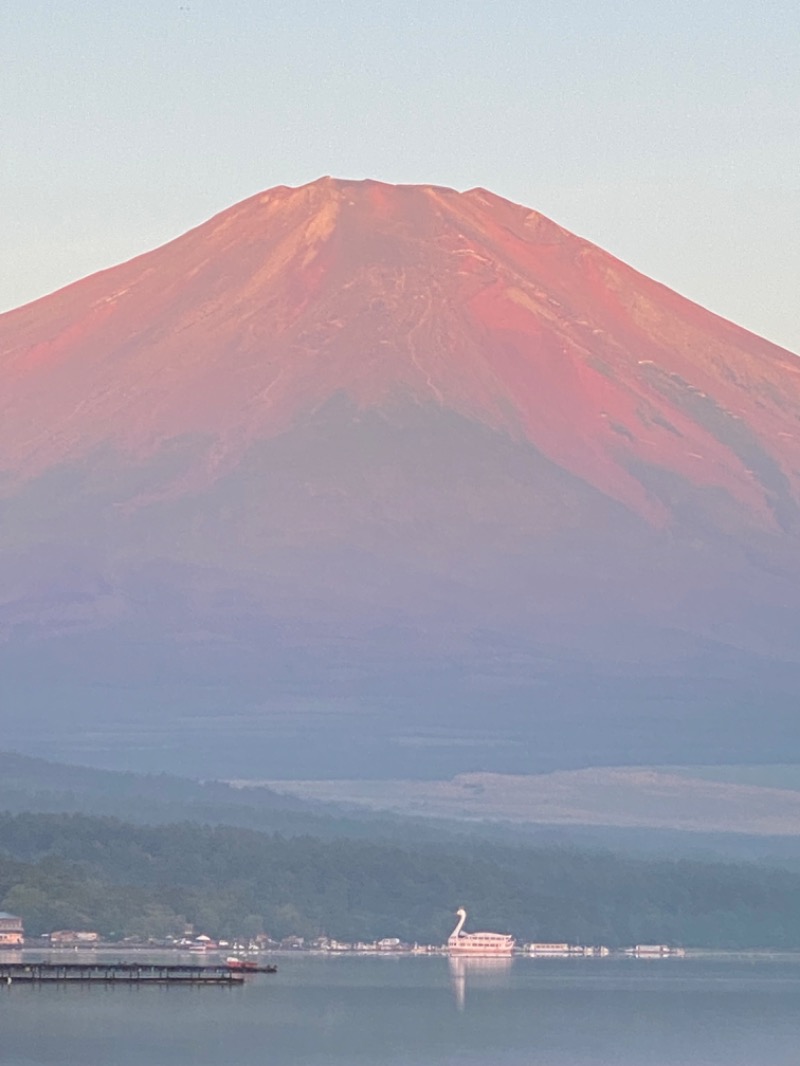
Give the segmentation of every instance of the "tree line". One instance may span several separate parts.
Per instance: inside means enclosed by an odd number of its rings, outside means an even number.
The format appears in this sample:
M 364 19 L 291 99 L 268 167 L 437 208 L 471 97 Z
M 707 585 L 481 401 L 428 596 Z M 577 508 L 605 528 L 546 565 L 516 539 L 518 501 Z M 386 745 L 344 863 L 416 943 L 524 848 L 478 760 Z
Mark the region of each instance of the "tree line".
M 520 940 L 551 940 L 618 946 L 648 941 L 721 948 L 800 948 L 800 874 L 751 864 L 639 858 L 573 848 L 500 846 L 481 840 L 399 846 L 352 839 L 324 840 L 306 836 L 290 838 L 238 828 L 189 824 L 146 826 L 86 815 L 0 814 L 0 908 L 23 916 L 28 934 L 35 935 L 61 928 L 95 929 L 105 937 L 161 937 L 181 933 L 186 923 L 214 937 L 250 936 L 262 931 L 277 939 L 293 934 L 309 937 L 324 934 L 347 940 L 394 936 L 410 942 L 441 943 L 450 931 L 456 906 L 468 908 L 471 926 L 511 932 Z

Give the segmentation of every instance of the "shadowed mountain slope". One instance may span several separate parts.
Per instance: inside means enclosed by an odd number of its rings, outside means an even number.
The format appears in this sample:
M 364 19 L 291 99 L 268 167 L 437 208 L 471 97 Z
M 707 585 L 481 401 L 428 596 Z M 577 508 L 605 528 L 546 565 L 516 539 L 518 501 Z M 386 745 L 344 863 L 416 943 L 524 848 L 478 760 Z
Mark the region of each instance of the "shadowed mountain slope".
M 404 774 L 634 762 L 712 761 L 722 731 L 726 761 L 770 761 L 781 744 L 800 744 L 793 712 L 800 674 L 796 636 L 800 619 L 800 366 L 795 356 L 705 311 L 532 211 L 485 192 L 324 179 L 298 189 L 280 187 L 249 199 L 161 248 L 0 317 L 0 662 L 12 744 L 23 749 L 157 769 L 205 759 L 199 773 L 301 775 L 373 776 L 376 761 Z M 51 748 L 33 738 L 47 724 Z

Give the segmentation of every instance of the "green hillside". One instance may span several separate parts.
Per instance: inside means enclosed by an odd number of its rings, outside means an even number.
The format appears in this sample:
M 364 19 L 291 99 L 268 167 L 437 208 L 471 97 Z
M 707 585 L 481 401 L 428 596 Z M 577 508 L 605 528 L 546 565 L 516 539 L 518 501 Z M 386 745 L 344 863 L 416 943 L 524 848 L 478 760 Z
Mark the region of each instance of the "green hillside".
M 104 817 L 32 815 L 0 815 L 0 908 L 22 914 L 31 935 L 65 927 L 94 928 L 108 936 L 161 936 L 180 931 L 187 920 L 215 937 L 248 934 L 261 929 L 274 936 L 327 934 L 346 939 L 397 936 L 410 941 L 441 942 L 449 931 L 455 907 L 464 905 L 476 925 L 513 932 L 519 940 L 540 939 L 619 945 L 652 941 L 722 948 L 800 949 L 800 874 L 744 864 L 639 859 L 567 849 L 419 844 L 400 847 L 355 840 L 324 841 L 310 837 L 285 838 L 236 828 L 189 825 L 137 826 Z

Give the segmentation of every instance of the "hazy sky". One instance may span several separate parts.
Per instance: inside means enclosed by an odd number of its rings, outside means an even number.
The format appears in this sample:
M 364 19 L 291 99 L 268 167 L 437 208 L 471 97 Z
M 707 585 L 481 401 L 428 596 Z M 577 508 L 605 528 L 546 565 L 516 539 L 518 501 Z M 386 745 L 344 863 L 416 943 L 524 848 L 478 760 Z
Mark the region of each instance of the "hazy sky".
M 795 0 L 577 0 L 472 2 L 468 0 L 212 0 L 4 0 L 0 19 L 0 310 L 9 308 L 166 241 L 247 195 L 276 184 L 301 184 L 323 174 L 490 189 L 536 209 L 708 307 L 800 353 L 800 4 Z

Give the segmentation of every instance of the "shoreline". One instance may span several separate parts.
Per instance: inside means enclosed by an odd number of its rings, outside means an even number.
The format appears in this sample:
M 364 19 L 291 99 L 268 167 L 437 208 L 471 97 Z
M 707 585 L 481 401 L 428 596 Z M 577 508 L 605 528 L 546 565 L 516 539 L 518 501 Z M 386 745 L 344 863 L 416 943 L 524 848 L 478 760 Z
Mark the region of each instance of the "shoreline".
M 239 952 L 229 948 L 212 949 L 205 952 L 193 952 L 182 946 L 160 945 L 133 945 L 105 942 L 100 944 L 71 946 L 27 945 L 20 947 L 0 946 L 0 964 L 14 958 L 54 957 L 62 959 L 98 955 L 137 958 L 147 955 L 165 955 L 187 957 L 195 960 L 195 965 L 219 965 L 219 960 L 235 955 L 252 960 L 275 958 L 305 957 L 326 958 L 410 958 L 419 959 L 442 958 L 447 959 L 466 958 L 441 948 L 422 951 L 406 950 L 329 950 L 310 948 L 280 948 L 258 951 Z M 607 955 L 572 953 L 541 953 L 518 951 L 503 957 L 502 961 L 522 959 L 538 962 L 555 961 L 566 962 L 581 961 L 594 962 L 625 961 L 688 961 L 700 959 L 769 961 L 800 961 L 800 950 L 760 949 L 725 949 L 688 947 L 657 954 L 634 954 L 631 949 L 611 949 Z M 473 956 L 474 960 L 493 961 L 496 956 Z

